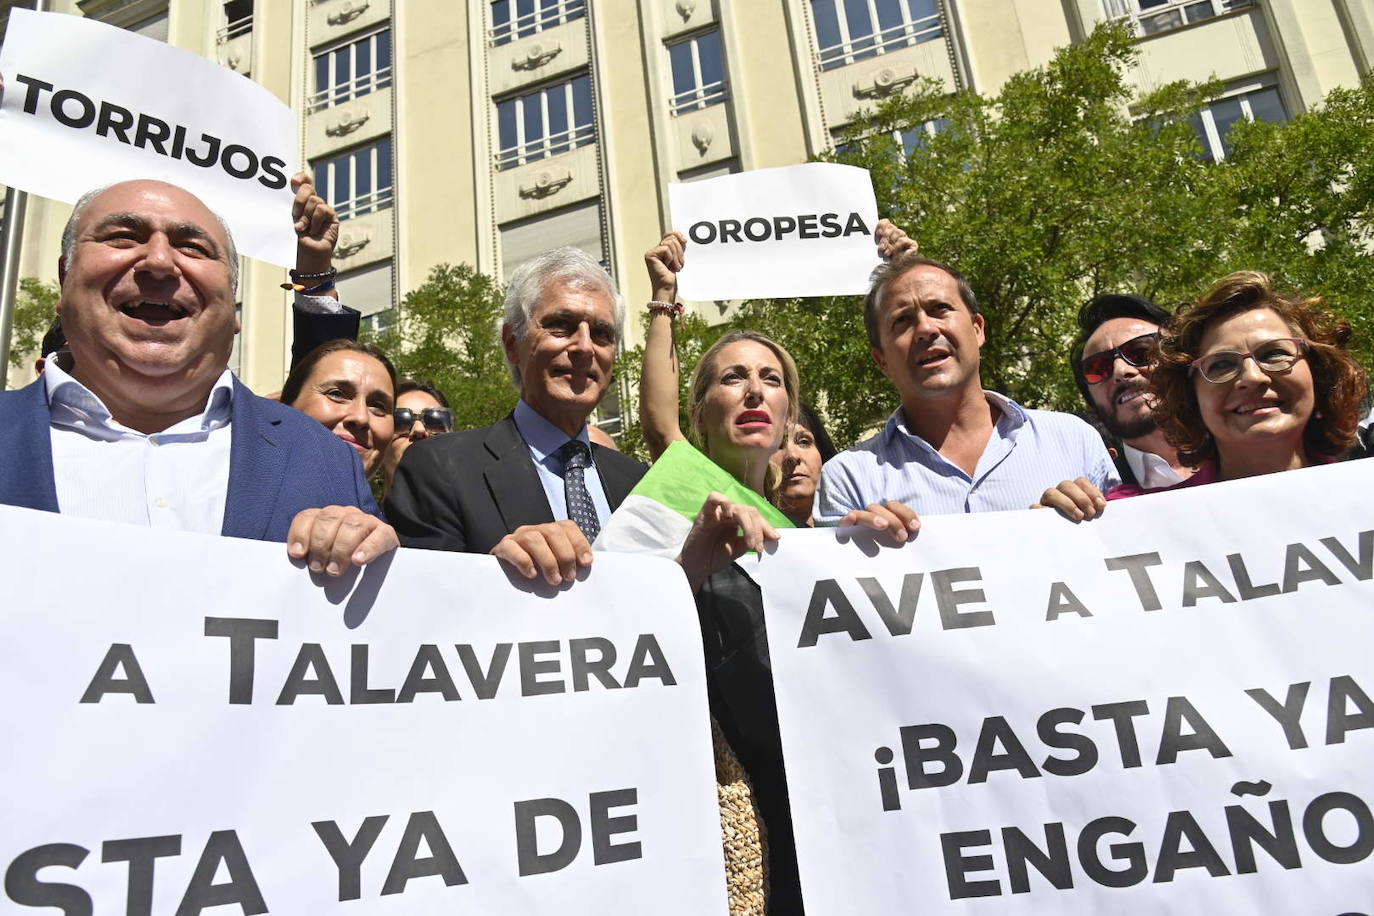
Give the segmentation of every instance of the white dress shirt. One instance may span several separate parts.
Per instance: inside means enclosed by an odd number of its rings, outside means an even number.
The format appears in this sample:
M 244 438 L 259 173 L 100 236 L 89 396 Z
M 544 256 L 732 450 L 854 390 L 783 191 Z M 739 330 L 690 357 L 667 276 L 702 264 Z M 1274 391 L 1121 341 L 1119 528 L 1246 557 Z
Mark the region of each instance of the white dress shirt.
M 98 397 L 49 358 L 43 375 L 49 407 L 53 470 L 59 509 L 63 514 L 155 528 L 217 534 L 222 531 L 229 475 L 231 439 L 232 374 L 226 369 L 213 387 L 204 411 L 150 436 L 118 424 Z
M 1185 479 L 1159 455 L 1138 449 L 1122 442 L 1122 452 L 1140 487 L 1144 489 L 1154 489 L 1172 486 L 1181 482 Z

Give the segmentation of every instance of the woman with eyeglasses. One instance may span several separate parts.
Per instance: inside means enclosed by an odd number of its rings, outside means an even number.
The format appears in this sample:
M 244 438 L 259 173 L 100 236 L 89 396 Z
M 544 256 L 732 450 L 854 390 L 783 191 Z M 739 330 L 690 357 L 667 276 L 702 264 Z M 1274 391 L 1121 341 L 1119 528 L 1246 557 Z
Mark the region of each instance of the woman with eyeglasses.
M 416 441 L 453 431 L 453 414 L 443 393 L 428 381 L 404 378 L 398 381 L 394 415 L 395 434 L 384 450 L 382 461 L 383 479 L 383 493 L 389 490 L 397 467 L 406 450 Z
M 380 464 L 383 450 L 393 438 L 396 383 L 396 372 L 391 362 L 382 350 L 372 345 L 345 339 L 324 342 L 306 355 L 291 371 L 282 389 L 280 400 L 319 421 L 359 453 L 366 474 L 370 476 Z
M 1075 519 L 1099 516 L 1107 500 L 1291 470 L 1340 459 L 1355 446 L 1367 387 L 1366 374 L 1347 349 L 1351 333 L 1348 322 L 1324 309 L 1321 298 L 1276 291 L 1267 275 L 1246 270 L 1222 278 L 1201 300 L 1180 314 L 1170 332 L 1162 336 L 1149 381 L 1155 420 L 1183 461 L 1198 468 L 1191 478 L 1160 491 L 1122 485 L 1104 495 L 1076 480 L 1047 492 L 1042 502 Z

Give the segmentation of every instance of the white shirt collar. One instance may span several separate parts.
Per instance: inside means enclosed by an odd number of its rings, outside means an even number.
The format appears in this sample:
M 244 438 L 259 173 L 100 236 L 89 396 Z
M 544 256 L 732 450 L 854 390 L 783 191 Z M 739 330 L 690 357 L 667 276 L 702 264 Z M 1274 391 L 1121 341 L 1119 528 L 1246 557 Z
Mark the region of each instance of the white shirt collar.
M 529 448 L 535 461 L 542 462 L 569 441 L 570 437 L 521 399 L 517 404 L 514 411 L 514 419 L 517 429 Z M 574 438 L 590 445 L 586 424 Z
M 1181 482 L 1185 479 L 1159 455 L 1141 450 L 1123 442 L 1122 451 L 1127 463 L 1140 486 L 1145 489 L 1153 489 L 1173 485 Z
M 50 421 L 53 426 L 77 431 L 99 438 L 115 438 L 125 435 L 144 435 L 128 428 L 114 420 L 109 410 L 98 397 L 59 365 L 57 359 L 50 357 L 46 363 L 43 378 L 50 414 Z M 233 374 L 225 368 L 213 387 L 202 412 L 154 435 L 180 434 L 210 431 L 229 424 L 232 416 Z

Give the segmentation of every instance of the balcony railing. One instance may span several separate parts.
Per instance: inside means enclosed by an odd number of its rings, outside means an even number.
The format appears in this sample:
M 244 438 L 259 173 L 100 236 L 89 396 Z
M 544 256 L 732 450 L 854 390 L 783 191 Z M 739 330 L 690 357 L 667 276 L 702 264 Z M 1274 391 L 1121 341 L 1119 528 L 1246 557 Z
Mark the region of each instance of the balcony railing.
M 670 99 L 670 113 L 676 115 L 697 110 L 725 101 L 728 97 L 728 87 L 725 81 L 719 81 L 677 94 Z
M 340 220 L 344 220 L 367 215 L 391 206 L 393 202 L 393 187 L 386 187 L 370 193 L 358 196 L 335 206 L 335 210 Z
M 499 170 L 539 160 L 580 147 L 595 141 L 596 137 L 595 125 L 590 124 L 582 125 L 513 147 L 499 151 L 496 157 L 496 165 Z
M 251 33 L 253 25 L 253 14 L 228 23 L 217 31 L 216 36 L 217 44 L 224 44 L 233 39 Z
M 1177 0 L 1173 2 L 1126 13 L 1114 18 L 1133 21 L 1139 35 L 1148 36 L 1172 30 L 1190 24 L 1203 21 L 1238 10 L 1254 6 L 1255 0 Z
M 552 6 L 542 7 L 503 23 L 497 23 L 489 30 L 489 43 L 493 46 L 505 44 L 517 38 L 529 37 L 541 31 L 586 16 L 586 0 L 563 0 Z M 512 7 L 517 0 L 509 0 Z
M 389 87 L 392 83 L 392 68 L 387 66 L 360 76 L 350 81 L 326 88 L 312 95 L 307 101 L 307 114 L 312 113 L 359 98 L 378 90 Z
M 941 37 L 943 30 L 939 14 L 894 26 L 838 44 L 821 49 L 817 55 L 818 65 L 823 70 L 833 69 L 895 50 Z

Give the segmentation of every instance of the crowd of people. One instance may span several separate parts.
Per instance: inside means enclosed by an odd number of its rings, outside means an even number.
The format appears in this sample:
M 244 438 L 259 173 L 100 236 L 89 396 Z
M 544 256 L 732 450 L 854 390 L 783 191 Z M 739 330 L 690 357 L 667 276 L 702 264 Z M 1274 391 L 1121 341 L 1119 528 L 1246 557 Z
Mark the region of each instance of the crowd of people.
M 331 577 L 401 546 L 495 555 L 524 577 L 569 587 L 595 559 L 597 538 L 647 469 L 588 424 L 609 385 L 626 320 L 626 305 L 606 269 L 576 248 L 550 250 L 523 264 L 510 279 L 499 334 L 519 400 L 512 413 L 489 427 L 455 431 L 446 396 L 426 381 L 400 378 L 385 352 L 357 340 L 358 312 L 338 301 L 331 261 L 339 220 L 300 174 L 292 214 L 298 238 L 292 368 L 276 398 L 255 396 L 227 370 L 234 333 L 237 254 L 228 227 L 195 196 L 171 184 L 135 180 L 96 190 L 76 204 L 62 242 L 58 316 L 33 385 L 0 395 L 0 503 L 152 527 L 285 542 L 291 560 Z M 640 404 L 645 437 L 652 458 L 685 441 L 777 513 L 706 491 L 689 532 L 669 547 L 697 601 L 706 658 L 710 704 L 720 739 L 744 767 L 766 838 L 767 881 L 755 894 L 774 914 L 803 911 L 759 589 L 734 560 L 776 538 L 784 525 L 864 525 L 895 546 L 917 535 L 922 515 L 1049 507 L 1077 522 L 1099 517 L 1113 500 L 1363 456 L 1368 380 L 1349 350 L 1350 327 L 1314 297 L 1278 289 L 1260 272 L 1232 273 L 1176 315 L 1137 295 L 1100 295 L 1084 306 L 1068 360 L 1098 429 L 1077 415 L 1029 408 L 982 386 L 979 356 L 988 328 L 971 285 L 955 268 L 920 253 L 908 234 L 884 220 L 874 238 L 881 264 L 849 334 L 862 329 L 899 405 L 870 439 L 838 450 L 805 395 L 805 377 L 785 348 L 759 333 L 723 335 L 691 369 L 687 404 L 679 405 L 676 276 L 691 255 L 685 237 L 670 232 L 644 256 L 651 286 Z M 369 477 L 378 478 L 383 505 L 375 503 Z

